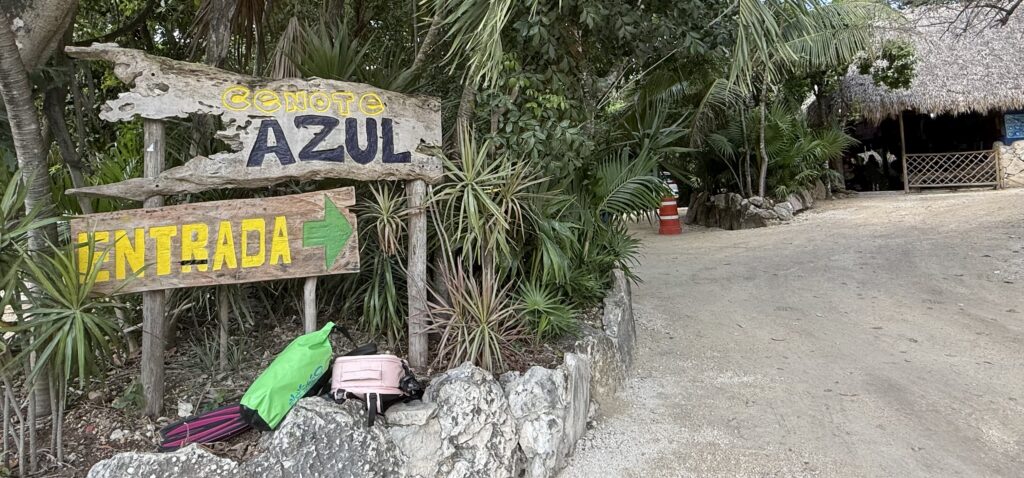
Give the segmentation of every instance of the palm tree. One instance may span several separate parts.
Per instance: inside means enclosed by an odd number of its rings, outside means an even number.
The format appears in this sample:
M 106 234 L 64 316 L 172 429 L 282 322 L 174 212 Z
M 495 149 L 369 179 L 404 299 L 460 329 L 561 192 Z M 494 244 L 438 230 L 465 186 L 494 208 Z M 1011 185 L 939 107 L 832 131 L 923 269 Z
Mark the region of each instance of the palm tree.
M 871 47 L 875 29 L 880 20 L 892 18 L 897 14 L 887 3 L 879 0 L 736 0 L 732 7 L 737 11 L 735 43 L 731 51 L 728 75 L 712 85 L 694 120 L 694 141 L 699 142 L 705 137 L 701 134 L 711 122 L 706 119 L 716 109 L 720 111 L 753 103 L 757 111 L 758 142 L 757 153 L 759 170 L 758 195 L 766 195 L 769 153 L 765 138 L 767 108 L 779 91 L 784 80 L 810 72 L 841 68 L 853 61 L 857 54 Z

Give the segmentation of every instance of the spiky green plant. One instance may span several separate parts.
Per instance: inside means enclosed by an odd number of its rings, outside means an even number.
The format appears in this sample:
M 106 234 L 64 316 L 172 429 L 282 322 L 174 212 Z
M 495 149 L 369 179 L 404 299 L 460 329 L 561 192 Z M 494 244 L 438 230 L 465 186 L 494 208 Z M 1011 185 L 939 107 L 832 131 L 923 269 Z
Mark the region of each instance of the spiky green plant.
M 402 242 L 406 232 L 406 222 L 404 217 L 405 201 L 402 191 L 396 188 L 391 183 L 382 182 L 370 184 L 371 200 L 367 201 L 364 206 L 358 207 L 360 220 L 363 227 L 371 230 L 382 253 L 389 256 L 396 256 L 402 254 Z
M 499 263 L 510 263 L 526 230 L 532 211 L 530 203 L 538 197 L 532 188 L 546 181 L 534 172 L 529 163 L 516 161 L 504 154 L 492 155 L 492 144 L 488 141 L 479 144 L 472 133 L 466 132 L 460 135 L 462 156 L 456 161 L 443 156 L 446 181 L 436 187 L 429 204 L 441 215 L 434 226 L 444 229 L 443 235 L 453 241 L 445 250 L 456 253 L 471 264 L 491 267 Z
M 442 279 L 448 293 L 446 298 L 435 294 L 435 302 L 430 309 L 434 329 L 440 336 L 435 363 L 441 366 L 454 366 L 468 361 L 491 372 L 499 373 L 505 370 L 509 361 L 520 354 L 521 344 L 528 336 L 524 320 L 520 315 L 512 293 L 513 287 L 511 282 L 500 285 L 500 279 L 492 274 L 485 272 L 478 278 L 468 272 L 459 264 L 442 271 Z
M 85 270 L 80 267 L 79 255 L 105 254 L 109 251 L 95 251 L 93 243 L 76 247 L 55 247 L 45 253 L 35 253 L 32 261 L 26 261 L 23 265 L 33 286 L 27 290 L 28 308 L 23 313 L 23 320 L 5 329 L 24 339 L 20 345 L 21 349 L 14 362 L 20 362 L 34 353 L 36 357 L 30 378 L 37 377 L 44 369 L 53 372 L 60 381 L 77 379 L 82 387 L 121 350 L 121 333 L 116 318 L 116 309 L 121 306 L 116 302 L 94 296 L 93 291 L 99 274 L 106 273 L 84 260 Z
M 857 143 L 855 139 L 845 133 L 841 126 L 827 125 L 814 129 L 808 125 L 805 117 L 794 107 L 777 105 L 770 109 L 767 119 L 767 141 L 769 154 L 772 160 L 769 166 L 768 183 L 776 199 L 783 199 L 791 193 L 804 189 L 810 189 L 817 180 L 837 182 L 839 174 L 828 167 L 830 162 L 841 157 L 846 150 Z
M 407 68 L 408 58 L 401 49 L 393 48 L 379 52 L 378 43 L 371 38 L 364 42 L 353 36 L 346 23 L 339 23 L 330 28 L 326 22 L 318 22 L 307 26 L 300 34 L 296 32 L 291 52 L 282 53 L 290 58 L 291 62 L 304 77 L 315 77 L 367 83 L 381 88 L 395 91 L 412 92 L 421 86 L 417 81 L 417 73 Z M 372 55 L 375 61 L 367 60 Z
M 579 329 L 579 324 L 575 317 L 575 311 L 568 305 L 569 301 L 559 295 L 553 288 L 530 282 L 526 282 L 521 285 L 518 292 L 519 308 L 524 317 L 528 320 L 534 336 L 540 341 L 574 333 Z
M 0 311 L 15 303 L 17 295 L 24 290 L 20 274 L 25 262 L 26 255 L 25 250 L 29 231 L 56 222 L 56 218 L 39 219 L 39 211 L 24 212 L 25 191 L 20 171 L 16 171 L 6 180 L 6 184 L 0 184 L 3 188 L 3 193 L 0 197 Z M 7 171 L 5 165 L 0 165 L 0 169 Z

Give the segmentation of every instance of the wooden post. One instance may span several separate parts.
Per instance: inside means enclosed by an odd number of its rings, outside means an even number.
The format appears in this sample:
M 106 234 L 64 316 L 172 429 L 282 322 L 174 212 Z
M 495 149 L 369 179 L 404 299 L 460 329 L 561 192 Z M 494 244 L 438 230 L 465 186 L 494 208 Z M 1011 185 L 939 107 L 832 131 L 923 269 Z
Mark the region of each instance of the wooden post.
M 406 194 L 410 212 L 408 222 L 409 235 L 407 277 L 409 308 L 408 306 L 409 359 L 410 365 L 417 368 L 426 368 L 429 362 L 428 345 L 427 270 L 427 228 L 425 207 L 426 183 L 421 180 L 413 180 L 406 183 Z
M 317 314 L 316 293 L 317 277 L 310 277 L 305 279 L 303 291 L 304 316 L 304 332 L 309 333 L 317 330 Z
M 899 115 L 900 138 L 901 144 L 901 158 L 903 173 L 904 187 L 905 193 L 909 193 L 909 179 L 907 171 L 906 145 L 904 127 L 904 113 L 902 110 Z
M 1003 189 L 1004 187 L 1003 181 L 1002 162 L 1002 142 L 998 142 L 993 145 L 993 153 L 995 158 L 996 180 L 996 184 L 995 189 Z
M 217 287 L 219 347 L 218 366 L 218 371 L 222 373 L 226 371 L 228 366 L 229 328 L 229 318 L 230 310 L 229 295 L 226 286 Z
M 141 379 L 145 404 L 144 411 L 145 415 L 155 418 L 161 414 L 163 404 L 165 363 L 164 365 L 165 343 L 164 337 L 165 301 L 165 292 L 161 290 L 143 292 L 143 311 L 141 363 Z M 144 119 L 144 177 L 155 178 L 163 171 L 165 160 L 165 131 L 163 121 Z M 163 206 L 164 200 L 162 196 L 152 196 L 143 201 L 145 209 Z

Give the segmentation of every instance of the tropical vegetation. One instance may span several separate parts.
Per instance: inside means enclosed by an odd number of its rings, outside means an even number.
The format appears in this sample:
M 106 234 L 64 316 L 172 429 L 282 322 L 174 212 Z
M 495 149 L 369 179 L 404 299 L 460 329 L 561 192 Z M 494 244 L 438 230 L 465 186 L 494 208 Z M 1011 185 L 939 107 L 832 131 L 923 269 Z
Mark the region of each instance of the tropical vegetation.
M 577 334 L 582 314 L 598 305 L 616 267 L 632 278 L 640 246 L 628 225 L 651 214 L 668 192 L 658 173 L 665 168 L 695 190 L 731 189 L 747 196 L 783 195 L 833 173 L 824 165 L 852 143 L 839 120 L 812 125 L 800 105 L 809 97 L 827 94 L 847 67 L 879 49 L 874 28 L 897 15 L 886 2 L 870 0 L 701 0 L 630 2 L 623 0 L 512 1 L 508 0 L 323 0 L 319 1 L 201 0 L 180 3 L 151 0 L 30 0 L 0 7 L 0 19 L 47 11 L 52 21 L 26 34 L 0 24 L 0 192 L 0 304 L 7 310 L 2 369 L 5 405 L 22 431 L 9 464 L 23 474 L 41 468 L 40 447 L 57 463 L 64 459 L 60 437 L 63 411 L 102 383 L 96 374 L 113 364 L 124 364 L 140 340 L 140 300 L 135 296 L 97 297 L 90 293 L 96 272 L 72 259 L 64 217 L 139 207 L 139 203 L 66 196 L 69 187 L 112 183 L 141 175 L 142 128 L 140 123 L 105 124 L 96 116 L 100 105 L 126 89 L 107 64 L 71 60 L 57 47 L 104 41 L 179 60 L 200 61 L 234 71 L 277 78 L 310 76 L 366 83 L 384 89 L 436 96 L 442 103 L 445 137 L 440 151 L 446 175 L 428 194 L 431 320 L 436 368 L 468 360 L 496 372 L 527 362 L 530 349 Z M 402 351 L 407 329 L 407 207 L 402 183 L 322 181 L 251 190 L 218 191 L 167 198 L 168 204 L 295 193 L 352 184 L 358 197 L 361 272 L 322 279 L 321 314 L 350 324 Z M 301 313 L 302 281 L 279 281 L 228 287 L 181 289 L 169 293 L 169 343 L 216 343 L 219 359 L 206 361 L 223 369 L 236 362 L 231 345 Z M 167 121 L 168 167 L 223 150 L 211 118 L 195 117 Z M 50 446 L 35 443 L 36 414 L 54 414 Z M 231 304 L 228 324 L 216 319 L 223 304 Z

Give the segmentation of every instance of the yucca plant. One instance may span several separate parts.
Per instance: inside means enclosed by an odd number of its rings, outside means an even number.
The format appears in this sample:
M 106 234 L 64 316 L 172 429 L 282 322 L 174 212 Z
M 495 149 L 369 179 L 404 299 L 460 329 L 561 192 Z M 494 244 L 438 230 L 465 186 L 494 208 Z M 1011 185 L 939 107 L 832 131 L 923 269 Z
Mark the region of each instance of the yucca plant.
M 405 198 L 402 190 L 387 182 L 372 183 L 368 189 L 370 199 L 356 207 L 360 225 L 360 273 L 357 280 L 342 279 L 341 284 L 346 295 L 341 307 L 348 315 L 357 317 L 362 328 L 372 335 L 383 337 L 396 346 L 405 335 L 405 322 L 407 315 L 405 256 L 406 247 Z
M 118 303 L 92 295 L 100 270 L 88 263 L 85 270 L 80 269 L 77 247 L 52 247 L 47 251 L 37 251 L 22 265 L 32 286 L 25 289 L 25 299 L 18 312 L 19 321 L 11 325 L 3 322 L 1 331 L 13 334 L 17 354 L 3 365 L 3 372 L 8 373 L 16 366 L 25 366 L 28 372 L 25 379 L 27 389 L 44 382 L 50 391 L 51 403 L 55 403 L 53 426 L 54 453 L 58 461 L 63 460 L 63 415 L 66 407 L 69 382 L 76 379 L 83 390 L 117 354 L 123 355 L 122 338 L 116 315 Z M 93 244 L 86 244 L 84 253 L 90 258 L 95 253 Z
M 363 228 L 373 232 L 374 238 L 382 253 L 389 256 L 396 256 L 404 253 L 402 246 L 403 239 L 406 235 L 405 204 L 404 196 L 401 191 L 388 182 L 379 182 L 370 185 L 371 200 L 357 207 L 360 223 Z
M 25 249 L 29 231 L 56 222 L 56 218 L 39 219 L 38 211 L 24 212 L 25 191 L 20 171 L 15 171 L 3 185 L 3 193 L 0 197 L 0 312 L 14 304 L 19 293 L 23 291 L 20 273 L 26 257 Z M 0 169 L 6 170 L 5 165 L 0 165 Z
M 511 281 L 500 286 L 501 279 L 486 271 L 478 278 L 466 271 L 461 264 L 447 267 L 441 273 L 443 282 L 447 290 L 447 298 L 434 293 L 435 302 L 429 307 L 434 330 L 440 334 L 435 365 L 451 367 L 468 361 L 491 372 L 499 373 L 506 369 L 510 360 L 520 355 L 521 343 L 529 336 L 512 292 L 513 288 Z
M 23 313 L 24 319 L 5 330 L 26 338 L 21 344 L 21 350 L 15 361 L 21 361 L 34 352 L 36 357 L 30 380 L 47 368 L 58 375 L 62 381 L 77 379 L 82 388 L 123 347 L 115 311 L 121 304 L 94 295 L 93 290 L 101 271 L 86 261 L 86 269 L 81 270 L 78 258 L 80 252 L 90 255 L 107 253 L 94 251 L 93 243 L 80 246 L 88 250 L 79 252 L 78 247 L 52 247 L 51 252 L 33 254 L 33 260 L 24 262 L 23 266 L 33 287 L 27 290 L 28 307 Z
M 446 181 L 435 188 L 430 204 L 440 215 L 434 226 L 444 229 L 443 235 L 456 242 L 449 245 L 445 252 L 459 251 L 462 259 L 472 264 L 490 268 L 500 263 L 510 264 L 522 237 L 526 236 L 526 230 L 532 211 L 530 202 L 539 197 L 531 189 L 547 180 L 534 173 L 528 162 L 518 162 L 501 153 L 491 158 L 492 145 L 488 140 L 479 145 L 473 134 L 466 131 L 460 135 L 462 156 L 456 161 L 443 156 Z
M 397 345 L 401 338 L 405 336 L 405 325 L 408 307 L 406 277 L 403 261 L 395 256 L 390 256 L 380 253 L 368 253 L 361 258 L 361 274 L 362 286 L 357 293 L 357 297 L 362 297 L 362 309 L 358 315 L 361 326 L 371 335 L 384 337 L 392 344 Z

